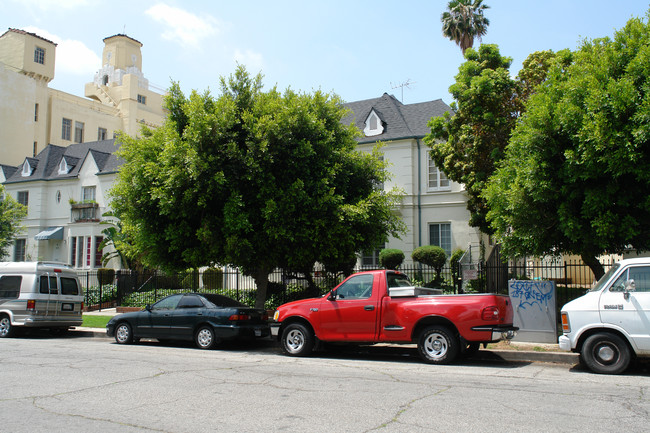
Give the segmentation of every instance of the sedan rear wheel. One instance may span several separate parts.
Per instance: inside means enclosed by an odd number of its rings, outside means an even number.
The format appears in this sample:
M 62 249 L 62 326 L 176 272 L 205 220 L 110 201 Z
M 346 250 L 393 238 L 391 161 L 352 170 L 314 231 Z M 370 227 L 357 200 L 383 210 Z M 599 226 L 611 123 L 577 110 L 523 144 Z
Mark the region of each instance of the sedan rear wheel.
M 118 344 L 131 344 L 133 341 L 133 336 L 131 326 L 126 322 L 122 322 L 117 325 L 115 332 L 115 339 Z
M 214 330 L 209 326 L 205 325 L 205 326 L 200 327 L 197 331 L 195 335 L 195 342 L 198 348 L 203 349 L 211 349 L 215 345 L 216 341 Z

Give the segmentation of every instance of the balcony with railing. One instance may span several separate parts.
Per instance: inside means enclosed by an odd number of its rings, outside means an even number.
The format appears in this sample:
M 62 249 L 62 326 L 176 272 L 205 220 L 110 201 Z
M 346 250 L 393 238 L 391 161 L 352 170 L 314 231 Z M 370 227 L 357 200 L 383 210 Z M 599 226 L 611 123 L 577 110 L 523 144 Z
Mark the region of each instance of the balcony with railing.
M 72 222 L 76 223 L 93 222 L 100 222 L 100 214 L 99 207 L 98 203 L 94 202 L 71 202 L 71 214 Z

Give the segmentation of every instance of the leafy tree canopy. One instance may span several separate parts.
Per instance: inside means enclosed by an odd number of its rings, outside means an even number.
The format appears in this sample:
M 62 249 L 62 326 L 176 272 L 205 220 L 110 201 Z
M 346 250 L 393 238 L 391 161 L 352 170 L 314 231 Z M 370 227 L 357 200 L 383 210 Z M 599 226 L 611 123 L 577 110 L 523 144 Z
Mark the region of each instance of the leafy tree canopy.
M 526 112 L 515 129 L 504 160 L 490 182 L 484 195 L 489 208 L 488 218 L 507 255 L 570 253 L 580 254 L 598 277 L 604 272 L 595 257 L 605 252 L 619 253 L 629 247 L 647 251 L 650 245 L 650 152 L 650 25 L 639 19 L 631 19 L 624 28 L 616 33 L 613 40 L 606 38 L 583 42 L 575 54 L 563 53 L 561 61 L 552 66 L 544 84 L 538 87 L 526 105 Z
M 146 265 L 174 269 L 183 269 L 217 263 L 238 266 L 255 279 L 258 287 L 256 306 L 264 306 L 268 274 L 278 266 L 299 269 L 311 268 L 314 262 L 343 263 L 360 250 L 373 248 L 385 241 L 389 235 L 397 236 L 404 230 L 403 223 L 392 211 L 399 200 L 397 192 L 386 193 L 376 188 L 388 175 L 377 153 L 365 154 L 356 151 L 356 129 L 340 123 L 344 113 L 339 97 L 322 93 L 304 94 L 290 90 L 280 93 L 274 88 L 267 92 L 262 91 L 262 76 L 251 77 L 241 65 L 231 77 L 221 80 L 221 94 L 215 98 L 208 92 L 200 94 L 194 90 L 187 98 L 174 82 L 166 99 L 168 119 L 161 128 L 146 132 L 138 139 L 122 136 L 121 155 L 125 161 L 112 192 L 114 213 L 122 220 L 122 227 Z
M 6 193 L 4 186 L 0 185 L 0 259 L 6 257 L 8 249 L 13 242 L 15 237 L 22 228 L 21 222 L 27 215 L 27 208 L 19 203 Z
M 464 56 L 467 49 L 472 48 L 475 38 L 481 39 L 487 32 L 489 21 L 484 15 L 485 10 L 490 8 L 489 6 L 482 4 L 483 0 L 453 0 L 448 3 L 447 10 L 441 15 L 442 29 L 443 35 L 457 44 L 461 49 Z

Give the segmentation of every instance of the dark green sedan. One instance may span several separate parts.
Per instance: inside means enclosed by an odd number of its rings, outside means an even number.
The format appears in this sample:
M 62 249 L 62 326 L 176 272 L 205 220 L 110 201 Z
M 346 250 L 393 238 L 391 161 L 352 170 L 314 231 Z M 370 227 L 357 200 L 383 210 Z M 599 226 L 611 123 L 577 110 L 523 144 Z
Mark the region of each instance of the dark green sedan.
M 162 341 L 180 340 L 193 341 L 200 349 L 211 349 L 220 341 L 240 339 L 252 339 L 270 336 L 270 331 L 267 314 L 263 310 L 251 308 L 228 297 L 213 294 L 185 293 L 168 296 L 141 311 L 121 314 L 111 318 L 106 327 L 107 335 L 115 338 L 118 344 L 130 344 L 142 338 L 152 338 Z

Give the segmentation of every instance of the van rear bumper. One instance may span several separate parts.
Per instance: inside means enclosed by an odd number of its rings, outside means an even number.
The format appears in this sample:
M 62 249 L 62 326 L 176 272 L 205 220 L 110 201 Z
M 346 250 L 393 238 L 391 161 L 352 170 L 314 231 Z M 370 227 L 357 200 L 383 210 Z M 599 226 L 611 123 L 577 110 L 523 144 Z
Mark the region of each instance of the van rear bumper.
M 67 317 L 56 318 L 58 317 L 45 317 L 39 318 L 29 317 L 19 321 L 12 322 L 12 326 L 37 327 L 50 327 L 73 326 L 81 326 L 83 322 L 81 316 L 77 318 Z

